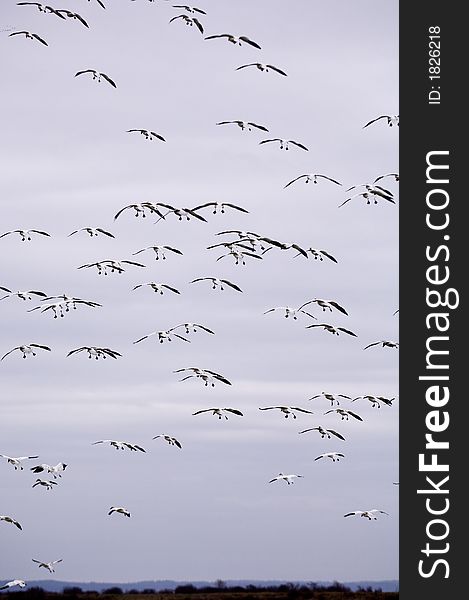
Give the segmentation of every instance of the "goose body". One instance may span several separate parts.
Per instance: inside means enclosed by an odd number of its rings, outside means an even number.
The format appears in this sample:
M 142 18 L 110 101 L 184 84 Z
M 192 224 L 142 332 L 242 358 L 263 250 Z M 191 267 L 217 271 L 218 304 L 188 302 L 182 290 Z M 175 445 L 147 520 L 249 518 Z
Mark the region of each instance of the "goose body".
M 304 179 L 307 185 L 312 180 L 314 184 L 318 184 L 318 178 L 322 178 L 327 180 L 333 183 L 339 185 L 343 185 L 336 180 L 331 178 L 328 176 L 320 174 L 315 174 L 311 173 L 309 174 L 304 174 L 297 177 L 287 183 L 284 187 L 285 188 L 302 179 Z
M 36 356 L 37 352 L 35 352 L 35 349 L 39 348 L 47 351 L 51 351 L 51 348 L 47 346 L 34 343 L 27 345 L 23 345 L 16 347 L 12 349 L 2 356 L 0 360 L 4 360 L 8 355 L 17 350 L 23 354 L 23 359 L 25 359 L 29 356 Z
M 211 35 L 206 37 L 205 36 L 205 40 L 217 39 L 218 38 L 225 38 L 229 42 L 235 45 L 241 45 L 244 43 L 261 50 L 261 46 L 256 42 L 243 35 L 239 36 L 224 33 L 224 34 Z
M 32 561 L 38 564 L 39 568 L 43 567 L 51 573 L 55 572 L 55 565 L 61 562 L 64 559 L 60 559 L 48 562 L 44 562 L 34 559 L 32 559 Z
M 19 31 L 9 34 L 9 38 L 10 37 L 18 35 L 24 35 L 26 39 L 36 40 L 42 44 L 46 46 L 48 46 L 47 42 L 37 34 L 27 31 L 22 30 L 24 31 Z
M 224 418 L 226 420 L 228 419 L 228 415 L 226 413 L 235 415 L 239 416 L 243 416 L 243 413 L 237 409 L 229 408 L 220 408 L 216 407 L 214 408 L 204 409 L 196 411 L 191 415 L 196 415 L 204 413 L 209 412 L 216 416 L 220 419 Z
M 343 454 L 338 452 L 327 452 L 329 453 L 325 453 L 321 454 L 314 459 L 316 461 L 323 458 L 328 458 L 332 460 L 332 462 L 337 462 L 346 455 Z
M 139 451 L 144 453 L 147 451 L 139 445 L 130 443 L 125 441 L 105 439 L 106 440 L 99 440 L 91 444 L 93 445 L 110 443 L 108 444 L 113 447 L 117 450 L 123 450 L 127 449 L 131 451 Z
M 293 474 L 287 474 L 279 473 L 278 475 L 269 481 L 269 483 L 282 480 L 286 482 L 289 486 L 290 485 L 294 483 L 294 479 L 304 477 L 303 475 Z
M 224 290 L 224 286 L 227 286 L 239 292 L 242 292 L 242 289 L 240 287 L 226 279 L 221 279 L 214 277 L 204 277 L 200 278 L 197 278 L 189 282 L 192 284 L 200 281 L 210 281 L 212 284 L 212 289 L 219 289 L 222 291 Z
M 126 508 L 122 507 L 111 506 L 109 509 L 108 515 L 110 515 L 114 513 L 118 513 L 130 518 L 131 517 L 131 513 Z
M 172 446 L 176 446 L 177 448 L 182 449 L 182 445 L 181 444 L 176 438 L 171 436 L 167 434 L 159 434 L 155 436 L 151 439 L 156 439 L 161 438 L 165 440 L 168 444 Z
M 287 73 L 282 70 L 274 65 L 256 62 L 257 63 L 252 63 L 241 65 L 242 66 L 236 68 L 236 70 L 239 70 L 244 69 L 250 67 L 255 67 L 262 72 L 268 72 L 271 70 L 276 72 L 280 74 L 280 75 L 287 76 Z
M 385 511 L 378 509 L 372 509 L 370 510 L 359 510 L 350 512 L 344 515 L 344 517 L 353 516 L 358 516 L 363 517 L 369 520 L 377 520 L 377 516 L 380 514 L 386 514 L 386 515 L 390 514 Z
M 75 77 L 85 74 L 89 74 L 88 73 L 92 74 L 92 79 L 97 81 L 99 84 L 103 79 L 109 83 L 112 87 L 117 88 L 117 86 L 115 82 L 106 74 L 93 69 L 84 69 L 86 70 L 82 70 L 75 73 Z
M 263 407 L 258 410 L 269 410 L 278 409 L 283 413 L 285 418 L 292 417 L 295 419 L 297 418 L 295 412 L 299 412 L 309 414 L 314 414 L 313 412 L 299 407 L 287 406 L 274 406 L 270 407 Z
M 23 461 L 28 460 L 40 458 L 36 455 L 32 456 L 28 456 L 12 457 L 6 455 L 0 454 L 0 458 L 4 458 L 7 462 L 9 464 L 13 466 L 15 470 L 24 470 L 24 468 L 22 464 Z
M 345 438 L 339 433 L 334 430 L 330 429 L 323 428 L 321 425 L 315 427 L 306 429 L 299 432 L 299 434 L 301 434 L 312 431 L 318 431 L 318 432 L 321 436 L 321 438 L 324 438 L 331 439 L 332 434 L 336 437 L 345 441 Z
M 90 359 L 94 357 L 97 361 L 100 358 L 106 359 L 108 357 L 115 359 L 122 356 L 119 352 L 112 350 L 108 348 L 98 347 L 92 347 L 84 346 L 72 350 L 68 352 L 67 357 L 71 356 L 71 355 L 85 351 L 88 353 L 88 358 Z
M 0 515 L 0 520 L 13 525 L 19 529 L 20 530 L 22 530 L 22 527 L 20 523 L 16 520 L 10 516 L 6 515 Z

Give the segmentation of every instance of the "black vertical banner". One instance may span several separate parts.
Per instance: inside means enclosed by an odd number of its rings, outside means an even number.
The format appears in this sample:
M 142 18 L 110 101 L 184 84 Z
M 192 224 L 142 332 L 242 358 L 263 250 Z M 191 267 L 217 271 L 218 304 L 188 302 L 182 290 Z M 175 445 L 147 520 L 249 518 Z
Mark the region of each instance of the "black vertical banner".
M 457 465 L 466 461 L 467 449 L 463 449 L 467 396 L 464 392 L 463 376 L 467 354 L 465 336 L 469 329 L 465 315 L 465 280 L 468 276 L 466 241 L 469 237 L 466 216 L 469 200 L 462 190 L 463 164 L 466 154 L 462 141 L 467 129 L 467 106 L 462 106 L 468 69 L 465 61 L 462 7 L 460 3 L 429 0 L 423 3 L 400 2 L 400 379 L 400 595 L 405 600 L 450 600 L 465 584 L 466 575 L 461 568 L 465 552 L 464 538 L 467 527 L 463 511 L 468 502 L 461 487 L 468 470 Z

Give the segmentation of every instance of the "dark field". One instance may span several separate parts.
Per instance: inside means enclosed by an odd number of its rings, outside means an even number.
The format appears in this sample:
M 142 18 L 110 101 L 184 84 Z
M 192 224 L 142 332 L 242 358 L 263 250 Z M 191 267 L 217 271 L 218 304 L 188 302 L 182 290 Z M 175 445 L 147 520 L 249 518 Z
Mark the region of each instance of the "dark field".
M 340 584 L 334 584 L 327 587 L 311 584 L 307 586 L 283 585 L 273 589 L 261 589 L 249 586 L 245 588 L 196 588 L 190 585 L 180 586 L 174 590 L 170 590 L 157 592 L 151 589 L 140 592 L 131 590 L 124 592 L 117 587 L 102 591 L 83 591 L 79 588 L 65 588 L 63 593 L 46 592 L 41 588 L 36 587 L 19 592 L 8 592 L 4 594 L 11 598 L 18 596 L 17 600 L 77 600 L 393 600 L 399 598 L 399 592 L 384 592 L 367 588 L 354 591 Z

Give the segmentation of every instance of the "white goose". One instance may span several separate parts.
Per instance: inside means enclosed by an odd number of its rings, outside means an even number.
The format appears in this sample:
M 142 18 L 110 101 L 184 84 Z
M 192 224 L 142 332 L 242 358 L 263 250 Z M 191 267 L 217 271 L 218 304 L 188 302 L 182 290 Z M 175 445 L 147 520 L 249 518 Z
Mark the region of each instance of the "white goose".
M 30 5 L 31 6 L 36 6 L 40 13 L 41 12 L 47 13 L 51 14 L 54 14 L 59 17 L 63 19 L 65 19 L 66 18 L 62 15 L 55 9 L 53 7 L 36 2 L 17 2 L 17 5 L 24 6 Z
M 106 359 L 107 355 L 108 356 L 114 359 L 122 356 L 119 352 L 112 350 L 108 348 L 96 347 L 91 347 L 86 346 L 71 350 L 68 352 L 67 357 L 80 352 L 84 351 L 88 352 L 88 357 L 90 360 L 93 356 L 97 360 L 100 358 Z
M 42 298 L 47 298 L 47 294 L 41 291 L 32 290 L 22 291 L 18 291 L 14 292 L 6 287 L 0 286 L 0 290 L 7 292 L 4 296 L 0 298 L 0 301 L 7 298 L 16 297 L 24 301 L 28 300 L 32 300 L 32 295 L 38 296 Z
M 77 269 L 90 268 L 96 267 L 99 275 L 103 275 L 107 276 L 108 272 L 121 274 L 126 271 L 124 265 L 130 265 L 135 266 L 141 268 L 145 268 L 146 265 L 142 264 L 135 261 L 125 260 L 116 260 L 109 259 L 105 260 L 92 263 L 88 263 L 77 267 Z
M 269 407 L 263 407 L 258 410 L 269 410 L 278 409 L 284 414 L 285 418 L 292 416 L 295 420 L 297 417 L 295 412 L 299 412 L 309 414 L 314 414 L 313 412 L 299 407 L 287 406 L 273 406 Z
M 51 573 L 55 572 L 55 565 L 63 561 L 63 559 L 60 559 L 48 562 L 44 562 L 34 559 L 32 559 L 32 561 L 38 564 L 40 569 L 42 567 L 46 569 Z
M 132 290 L 135 290 L 141 287 L 147 286 L 151 288 L 155 293 L 159 293 L 160 295 L 164 295 L 164 290 L 166 289 L 176 294 L 180 294 L 180 291 L 173 287 L 163 283 L 151 282 L 139 284 L 132 288 Z
M 385 348 L 385 347 L 398 349 L 399 348 L 399 344 L 400 343 L 387 340 L 379 340 L 379 341 L 372 343 L 371 343 L 364 347 L 364 350 L 371 347 L 381 345 L 381 347 Z
M 345 455 L 341 453 L 337 452 L 327 452 L 329 453 L 325 453 L 321 454 L 314 459 L 316 461 L 323 458 L 328 458 L 332 460 L 332 462 L 338 462 L 340 459 L 345 457 Z
M 146 129 L 132 129 L 125 131 L 128 132 L 138 132 L 147 140 L 153 141 L 155 138 L 160 140 L 161 141 L 166 142 L 165 138 L 161 135 L 153 131 Z
M 0 454 L 0 458 L 4 458 L 7 462 L 7 463 L 12 465 L 13 466 L 15 470 L 24 470 L 24 468 L 22 464 L 22 462 L 26 460 L 35 459 L 39 458 L 40 457 L 36 455 L 34 456 L 29 456 L 11 457 L 6 455 Z
M 271 483 L 277 481 L 284 480 L 289 485 L 293 484 L 294 482 L 293 480 L 296 478 L 300 478 L 304 477 L 303 475 L 293 474 L 287 474 L 279 473 L 278 475 L 269 481 L 269 483 Z
M 280 75 L 287 76 L 287 73 L 275 66 L 270 64 L 266 64 L 257 62 L 256 63 L 252 63 L 241 65 L 242 66 L 236 68 L 236 70 L 239 70 L 250 67 L 255 67 L 262 72 L 268 72 L 271 70 L 276 72 L 280 74 Z
M 3 522 L 9 523 L 15 526 L 19 529 L 22 530 L 22 527 L 20 523 L 16 520 L 10 516 L 6 515 L 0 515 L 0 521 L 5 521 Z
M 265 126 L 257 124 L 253 122 L 249 122 L 241 120 L 235 120 L 231 121 L 227 121 L 217 122 L 216 125 L 235 124 L 243 131 L 246 129 L 251 132 L 253 127 L 260 130 L 267 132 L 269 131 Z
M 170 23 L 178 19 L 183 19 L 186 25 L 191 26 L 195 25 L 202 35 L 204 33 L 204 29 L 202 24 L 200 22 L 196 17 L 189 17 L 189 16 L 185 14 L 181 14 L 170 19 L 169 23 Z
M 108 515 L 110 515 L 114 513 L 118 513 L 123 515 L 127 517 L 131 517 L 131 514 L 127 508 L 121 507 L 111 506 L 109 509 Z
M 92 79 L 97 81 L 99 84 L 103 79 L 109 83 L 112 87 L 117 88 L 117 86 L 115 82 L 106 74 L 93 69 L 85 69 L 87 70 L 82 70 L 77 72 L 74 76 L 76 77 L 85 74 L 89 73 L 92 74 Z
M 367 400 L 371 403 L 372 408 L 381 408 L 381 402 L 388 406 L 392 406 L 392 403 L 395 399 L 395 397 L 389 398 L 381 396 L 369 395 L 364 395 L 353 398 L 352 401 L 353 402 L 360 399 Z
M 338 408 L 334 408 L 336 409 L 331 409 L 325 412 L 324 415 L 329 414 L 334 412 L 335 413 L 341 416 L 341 420 L 349 420 L 349 417 L 352 417 L 357 420 L 362 421 L 364 420 L 357 414 L 352 411 L 344 409 Z
M 364 125 L 363 128 L 365 128 L 374 123 L 382 119 L 384 119 L 387 121 L 387 125 L 391 127 L 397 125 L 395 126 L 399 126 L 399 115 L 382 115 L 378 117 L 373 119 Z
M 219 381 L 228 385 L 232 385 L 230 381 L 228 380 L 222 375 L 207 369 L 202 369 L 195 367 L 188 368 L 184 368 L 173 371 L 174 373 L 185 372 L 189 371 L 191 374 L 184 377 L 179 381 L 184 381 L 190 378 L 194 377 L 199 378 L 203 380 L 205 386 L 211 385 L 213 388 L 215 385 L 215 381 Z
M 311 253 L 311 254 L 315 260 L 323 261 L 325 257 L 335 263 L 338 263 L 337 259 L 329 253 L 323 250 L 315 249 L 311 247 L 305 250 L 306 253 Z M 298 257 L 298 256 L 302 255 L 302 253 L 298 253 L 294 258 Z
M 87 234 L 91 237 L 96 237 L 100 235 L 104 235 L 108 237 L 115 238 L 115 236 L 111 233 L 110 232 L 99 227 L 85 227 L 78 229 L 71 232 L 68 236 L 69 237 L 83 231 L 84 232 L 89 233 Z
M 334 430 L 330 429 L 323 428 L 322 426 L 318 426 L 316 427 L 310 428 L 300 431 L 299 434 L 301 434 L 312 431 L 318 431 L 320 434 L 322 439 L 323 438 L 331 439 L 332 434 L 336 437 L 345 441 L 345 438 L 339 433 Z
M 198 13 L 206 15 L 205 11 L 199 8 L 193 6 L 185 5 L 174 5 L 171 7 L 181 9 L 193 14 L 194 13 Z
M 32 488 L 33 488 L 39 485 L 39 486 L 44 487 L 48 490 L 52 490 L 54 485 L 57 485 L 57 482 L 50 480 L 45 480 L 38 478 L 37 478 L 35 482 L 32 486 Z
M 203 277 L 201 278 L 197 278 L 189 282 L 190 284 L 195 283 L 201 281 L 211 281 L 212 285 L 212 289 L 216 289 L 219 288 L 222 292 L 224 289 L 224 285 L 229 287 L 239 292 L 244 291 L 240 287 L 226 279 L 221 279 L 214 277 Z
M 346 333 L 347 334 L 351 336 L 358 337 L 355 333 L 349 330 L 342 327 L 336 327 L 329 324 L 323 323 L 319 323 L 321 324 L 315 324 L 306 326 L 306 328 L 321 327 L 326 331 L 327 331 L 332 334 L 335 335 L 339 336 L 340 332 Z
M 159 208 L 158 209 L 159 204 L 148 202 L 138 203 L 130 204 L 124 207 L 117 212 L 114 216 L 115 221 L 124 211 L 129 210 L 134 210 L 134 216 L 139 217 L 146 218 L 147 216 L 146 212 L 149 211 L 150 214 L 157 214 L 159 217 L 165 219 Z
M 61 477 L 61 472 L 65 471 L 67 464 L 63 463 L 64 462 L 60 462 L 56 465 L 52 466 L 44 463 L 40 465 L 33 466 L 30 470 L 34 473 L 39 473 L 44 472 L 52 475 L 56 479 L 57 477 Z
M 92 443 L 92 445 L 109 443 L 113 447 L 117 450 L 123 450 L 128 449 L 131 451 L 139 451 L 144 453 L 147 451 L 139 445 L 130 443 L 125 441 L 105 439 L 106 440 L 99 440 Z
M 183 255 L 183 252 L 176 248 L 166 245 L 153 245 L 139 250 L 139 251 L 132 253 L 133 255 L 137 255 L 148 250 L 153 250 L 155 254 L 155 259 L 157 260 L 161 259 L 166 260 L 165 251 L 170 251 L 174 253 L 179 255 Z
M 344 517 L 353 516 L 360 516 L 365 518 L 369 520 L 377 520 L 377 515 L 379 514 L 383 514 L 390 515 L 387 512 L 379 509 L 373 509 L 369 510 L 359 510 L 350 512 L 344 515 Z
M 167 434 L 159 434 L 155 436 L 151 439 L 156 439 L 161 438 L 165 440 L 171 446 L 175 446 L 180 449 L 182 449 L 182 445 L 176 438 L 171 436 Z
M 204 409 L 196 411 L 191 415 L 196 415 L 204 413 L 209 412 L 216 416 L 220 419 L 225 418 L 226 421 L 228 418 L 228 416 L 226 413 L 233 414 L 239 416 L 244 416 L 240 410 L 231 408 L 223 408 L 213 407 L 215 408 Z
M 272 142 L 279 142 L 279 146 L 281 150 L 282 149 L 289 150 L 289 145 L 292 144 L 306 151 L 310 150 L 304 145 L 296 141 L 282 138 L 271 138 L 273 139 L 268 139 L 260 141 L 259 144 L 264 144 Z
M 288 306 L 281 306 L 272 308 L 267 310 L 262 314 L 267 314 L 275 311 L 280 310 L 284 311 L 284 318 L 292 318 L 297 321 L 298 317 L 297 314 L 301 313 L 306 315 L 311 318 L 316 319 L 316 317 L 303 309 L 306 305 L 310 304 L 309 300 L 308 302 L 304 303 L 297 308 L 295 308 Z
M 207 40 L 219 38 L 226 38 L 230 43 L 241 46 L 243 42 L 244 43 L 248 44 L 258 49 L 261 49 L 261 46 L 256 42 L 243 35 L 239 36 L 236 36 L 232 34 L 216 34 L 218 35 L 213 35 L 205 37 L 204 39 Z
M 350 396 L 342 394 L 333 394 L 323 391 L 319 394 L 315 395 L 307 400 L 313 400 L 317 398 L 322 397 L 321 396 L 330 401 L 332 407 L 334 404 L 339 405 L 340 403 L 339 398 L 343 398 L 351 400 L 353 399 Z
M 33 349 L 38 348 L 48 351 L 52 351 L 48 346 L 32 343 L 28 345 L 23 345 L 16 347 L 12 349 L 2 356 L 0 360 L 4 360 L 4 358 L 13 352 L 19 350 L 23 355 L 23 359 L 26 359 L 28 355 L 36 356 L 37 353 Z
M 284 189 L 288 187 L 297 181 L 302 180 L 300 179 L 305 179 L 305 183 L 308 184 L 312 180 L 314 184 L 318 184 L 318 178 L 323 178 L 337 185 L 341 186 L 342 184 L 336 180 L 331 178 L 328 176 L 320 174 L 315 174 L 312 173 L 308 174 L 304 174 L 297 177 L 287 183 L 284 187 Z
M 23 588 L 27 585 L 25 581 L 20 579 L 16 579 L 11 581 L 10 581 L 1 586 L 0 585 L 0 590 L 1 590 L 17 586 Z
M 218 211 L 223 214 L 225 213 L 225 209 L 226 207 L 245 213 L 249 213 L 249 211 L 239 206 L 232 203 L 224 202 L 209 202 L 192 208 L 192 211 L 196 211 L 206 207 L 213 207 L 213 214 L 217 214 Z
M 190 340 L 176 333 L 171 333 L 177 328 L 176 327 L 166 330 L 154 331 L 148 334 L 147 334 L 133 342 L 134 345 L 140 342 L 153 336 L 157 336 L 157 338 L 160 343 L 164 343 L 166 341 L 171 342 L 173 336 L 186 342 L 190 343 Z
M 48 237 L 51 237 L 51 235 L 45 231 L 33 229 L 18 229 L 14 230 L 8 231 L 0 235 L 0 238 L 10 235 L 17 233 L 21 237 L 21 241 L 31 241 L 32 239 L 31 235 L 34 234 L 40 235 Z
M 28 31 L 19 31 L 9 34 L 9 37 L 17 35 L 24 35 L 26 39 L 30 39 L 33 40 L 35 39 L 41 43 L 46 46 L 48 46 L 48 43 L 36 33 L 32 33 Z

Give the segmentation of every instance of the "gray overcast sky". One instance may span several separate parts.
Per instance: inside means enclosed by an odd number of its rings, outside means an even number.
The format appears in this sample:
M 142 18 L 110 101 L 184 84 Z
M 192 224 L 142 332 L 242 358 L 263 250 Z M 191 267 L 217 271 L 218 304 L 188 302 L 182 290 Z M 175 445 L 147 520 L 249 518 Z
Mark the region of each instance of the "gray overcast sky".
M 106 11 L 93 0 L 62 0 L 53 6 L 79 12 L 90 27 L 5 0 L 0 10 L 2 140 L 0 146 L 1 233 L 18 228 L 40 228 L 52 234 L 22 243 L 16 234 L 0 239 L 0 285 L 13 290 L 30 289 L 98 301 L 103 308 L 81 307 L 61 318 L 26 310 L 40 303 L 11 297 L 0 302 L 1 354 L 21 344 L 40 343 L 53 349 L 23 361 L 17 351 L 0 363 L 2 431 L 0 453 L 11 456 L 40 455 L 20 472 L 2 460 L 0 513 L 20 520 L 24 531 L 0 522 L 0 579 L 39 579 L 49 575 L 31 561 L 63 559 L 54 576 L 62 580 L 127 582 L 142 579 L 390 579 L 398 577 L 398 402 L 378 409 L 363 400 L 340 404 L 362 416 L 363 421 L 341 421 L 324 398 L 307 400 L 324 390 L 353 397 L 365 394 L 398 396 L 398 351 L 364 345 L 398 338 L 398 183 L 388 178 L 381 183 L 395 194 L 396 203 L 367 204 L 357 197 L 338 210 L 350 187 L 398 170 L 398 130 L 381 120 L 364 130 L 363 125 L 377 116 L 398 113 L 398 2 L 385 0 L 199 0 L 205 35 L 228 33 L 248 36 L 263 47 L 235 46 L 222 39 L 205 40 L 196 28 L 168 19 L 180 13 L 165 1 L 104 0 Z M 338 259 L 337 264 L 274 249 L 242 266 L 206 247 L 222 240 L 216 233 L 226 229 L 250 230 L 280 241 L 326 250 Z M 120 208 L 142 200 L 189 208 L 210 201 L 227 201 L 248 209 L 213 215 L 209 208 L 201 212 L 208 222 L 134 218 L 130 209 L 113 221 Z M 318 320 L 355 331 L 357 338 L 304 327 L 314 321 L 302 314 L 297 321 L 264 311 L 277 306 L 297 306 L 313 298 L 335 299 L 350 315 L 308 307 Z M 192 333 L 189 340 L 160 344 L 153 337 L 134 346 L 132 342 L 152 331 L 188 321 L 204 324 L 216 334 Z M 61 461 L 69 465 L 53 491 L 35 487 L 30 466 Z M 223 373 L 233 384 L 206 388 L 198 378 L 182 382 L 174 370 L 192 365 Z M 79 265 L 109 258 L 140 260 L 147 266 L 104 277 Z M 88 360 L 84 353 L 65 358 L 68 351 L 84 345 L 109 347 L 123 354 L 118 360 Z M 219 276 L 238 284 L 245 292 L 212 290 L 209 283 L 188 284 L 193 278 Z M 131 254 L 152 244 L 168 244 L 183 251 L 156 262 L 152 253 Z M 245 416 L 219 420 L 210 414 L 192 415 L 194 411 L 215 406 L 238 408 Z M 146 454 L 91 444 L 98 439 L 124 440 L 144 446 Z M 309 172 L 326 174 L 344 184 L 298 182 L 285 189 L 287 181 Z M 298 431 L 320 424 L 341 432 L 347 441 L 321 439 L 317 431 L 298 436 Z M 271 405 L 292 405 L 315 411 L 286 419 L 278 411 L 257 410 Z M 182 294 L 157 294 L 134 285 L 154 280 L 176 287 Z M 258 145 L 273 136 L 297 140 L 310 149 L 281 151 L 277 143 Z M 236 67 L 259 60 L 287 71 L 289 77 Z M 267 126 L 269 134 L 215 123 L 238 118 Z M 347 512 L 376 508 L 389 512 L 376 521 L 342 517 Z M 112 231 L 116 239 L 67 234 L 87 225 Z M 107 73 L 118 89 L 74 73 L 90 68 Z M 166 137 L 166 143 L 125 132 L 132 128 L 148 128 Z M 304 475 L 293 484 L 267 482 L 280 472 Z M 49 47 L 9 32 L 28 29 L 46 39 Z M 165 432 L 181 440 L 182 451 L 152 437 Z M 313 458 L 331 450 L 346 454 L 339 463 Z M 133 517 L 106 514 L 111 505 L 128 507 Z

